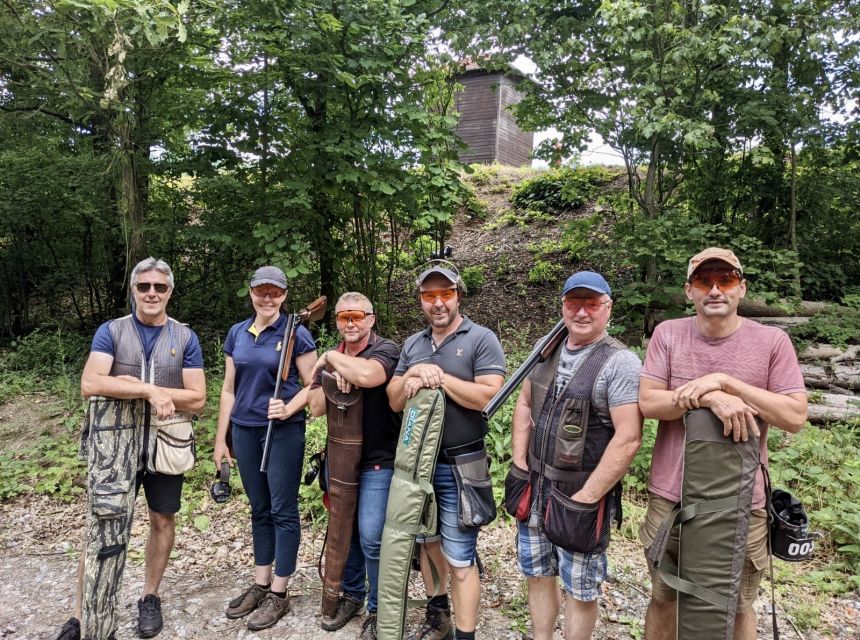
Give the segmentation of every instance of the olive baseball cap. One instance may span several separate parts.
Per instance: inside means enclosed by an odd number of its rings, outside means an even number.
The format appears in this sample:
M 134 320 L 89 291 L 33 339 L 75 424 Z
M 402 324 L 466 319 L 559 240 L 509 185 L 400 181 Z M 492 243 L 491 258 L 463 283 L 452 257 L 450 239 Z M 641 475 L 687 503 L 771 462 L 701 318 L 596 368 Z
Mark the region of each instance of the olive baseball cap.
M 742 274 L 743 272 L 742 266 L 738 258 L 731 250 L 717 247 L 709 247 L 692 257 L 689 262 L 687 272 L 687 280 L 691 277 L 697 268 L 698 268 L 704 263 L 710 261 L 721 261 L 736 269 Z

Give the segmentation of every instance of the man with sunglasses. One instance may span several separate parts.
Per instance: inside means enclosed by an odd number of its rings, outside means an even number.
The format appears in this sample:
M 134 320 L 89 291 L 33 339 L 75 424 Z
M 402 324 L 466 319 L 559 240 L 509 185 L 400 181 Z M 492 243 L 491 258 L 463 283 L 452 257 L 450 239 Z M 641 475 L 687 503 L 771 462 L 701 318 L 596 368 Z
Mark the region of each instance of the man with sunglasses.
M 124 401 L 146 400 L 144 412 L 133 413 L 142 419 L 135 427 L 137 431 L 149 427 L 152 418 L 168 419 L 177 412 L 193 412 L 201 409 L 205 402 L 205 381 L 201 348 L 196 334 L 186 326 L 168 317 L 166 309 L 174 288 L 173 272 L 165 262 L 150 257 L 137 264 L 131 272 L 130 287 L 133 298 L 133 314 L 106 322 L 97 329 L 81 380 L 81 392 L 86 399 L 97 396 Z M 138 603 L 138 636 L 146 638 L 158 634 L 163 626 L 159 588 L 174 543 L 175 515 L 179 510 L 183 476 L 148 472 L 143 452 L 133 460 L 119 456 L 105 461 L 95 450 L 89 454 L 88 493 L 98 492 L 105 478 L 116 484 L 127 481 L 135 493 L 143 486 L 148 508 L 150 532 L 145 554 L 145 577 L 141 597 Z M 58 640 L 78 640 L 81 636 L 82 593 L 86 581 L 87 593 L 83 603 L 92 602 L 96 610 L 88 610 L 87 634 L 94 627 L 103 628 L 98 616 L 113 616 L 100 606 L 103 597 L 119 590 L 119 584 L 100 584 L 105 578 L 98 574 L 96 555 L 89 553 L 97 546 L 90 541 L 81 556 L 78 569 L 76 616 L 68 620 L 61 630 Z M 120 582 L 122 566 L 112 575 L 106 580 Z M 96 445 L 82 443 L 82 454 Z M 92 525 L 100 516 L 92 515 L 88 520 Z M 90 494 L 87 501 L 92 506 L 96 499 Z M 103 438 L 99 438 L 99 449 L 106 445 Z M 88 439 L 97 438 L 91 432 Z M 95 534 L 91 527 L 89 538 Z
M 798 432 L 807 419 L 807 397 L 797 358 L 787 334 L 776 328 L 762 325 L 738 315 L 738 304 L 747 292 L 740 259 L 729 249 L 710 247 L 689 259 L 685 291 L 695 308 L 696 316 L 666 321 L 657 326 L 648 346 L 640 383 L 640 406 L 645 417 L 659 419 L 649 482 L 649 506 L 639 535 L 647 549 L 653 541 L 658 528 L 680 497 L 684 452 L 684 429 L 682 418 L 686 410 L 707 407 L 723 422 L 725 436 L 745 442 L 751 433 L 759 437 L 761 461 L 767 464 L 767 428 L 769 424 L 789 432 Z M 767 559 L 767 522 L 763 478 L 759 472 L 756 481 L 734 631 L 735 640 L 756 639 L 756 619 L 752 608 Z M 649 561 L 653 593 L 646 615 L 645 635 L 648 640 L 674 639 L 676 635 L 676 592 L 667 586 Z M 764 425 L 759 428 L 756 418 Z
M 376 319 L 371 301 L 362 293 L 346 292 L 338 299 L 335 309 L 336 324 L 343 341 L 335 348 L 322 354 L 317 362 L 312 376 L 314 383 L 309 394 L 309 403 L 313 415 L 323 415 L 326 411 L 326 400 L 321 384 L 322 370 L 327 370 L 335 377 L 342 392 L 349 393 L 354 386 L 363 389 L 362 434 L 358 504 L 351 545 L 341 584 L 342 594 L 334 617 L 323 617 L 321 625 L 325 631 L 335 631 L 346 625 L 349 620 L 364 613 L 366 595 L 368 616 L 365 620 L 359 637 L 368 640 L 376 640 L 376 621 L 379 560 L 389 488 L 393 472 L 400 418 L 390 409 L 385 389 L 397 364 L 400 351 L 393 341 L 378 336 L 373 330 Z M 338 526 L 331 521 L 328 526 Z
M 480 582 L 476 564 L 476 547 L 479 527 L 460 527 L 458 521 L 458 490 L 453 468 L 454 457 L 483 450 L 486 426 L 479 412 L 504 384 L 505 360 L 500 342 L 492 331 L 474 323 L 459 312 L 460 298 L 465 288 L 459 275 L 446 266 L 433 265 L 417 277 L 416 286 L 421 309 L 430 326 L 406 339 L 396 370 L 387 390 L 392 410 L 402 411 L 406 404 L 421 388 L 441 388 L 446 396 L 446 402 L 440 455 L 437 461 L 433 483 L 439 511 L 439 535 L 418 541 L 421 548 L 421 564 L 425 585 L 431 598 L 427 607 L 425 624 L 408 636 L 411 640 L 439 640 L 453 637 L 464 640 L 474 638 L 480 597 Z M 438 571 L 443 594 L 433 595 L 433 577 L 427 561 L 429 555 Z M 452 632 L 451 615 L 447 589 L 449 574 L 456 622 L 456 637 Z
M 516 508 L 518 523 L 518 559 L 528 584 L 528 600 L 534 640 L 551 640 L 561 603 L 556 577 L 560 577 L 564 591 L 565 639 L 586 640 L 591 637 L 596 622 L 601 583 L 606 579 L 609 530 L 613 517 L 620 519 L 621 480 L 641 443 L 642 418 L 637 405 L 641 363 L 636 355 L 606 333 L 612 306 L 611 290 L 604 277 L 593 271 L 580 271 L 570 276 L 562 289 L 561 312 L 567 331 L 566 339 L 542 362 L 536 365 L 524 382 L 514 410 L 512 422 L 512 469 L 506 487 L 518 476 L 526 496 L 522 511 Z M 574 535 L 559 536 L 547 523 L 550 512 L 562 521 L 567 521 Z

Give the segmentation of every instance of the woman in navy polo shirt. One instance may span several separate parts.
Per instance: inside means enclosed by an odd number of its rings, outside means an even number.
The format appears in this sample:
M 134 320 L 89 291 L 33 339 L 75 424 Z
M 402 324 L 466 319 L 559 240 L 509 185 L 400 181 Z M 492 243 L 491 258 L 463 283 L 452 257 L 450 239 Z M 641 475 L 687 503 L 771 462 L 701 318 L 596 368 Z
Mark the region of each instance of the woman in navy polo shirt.
M 279 400 L 273 397 L 286 315 L 280 312 L 286 297 L 287 282 L 284 273 L 275 266 L 257 268 L 250 282 L 250 297 L 256 315 L 231 327 L 224 344 L 226 359 L 214 453 L 216 469 L 224 459 L 233 464 L 226 442 L 229 427 L 243 485 L 250 501 L 255 565 L 255 583 L 228 604 L 227 618 L 239 618 L 251 613 L 247 627 L 254 631 L 272 626 L 289 610 L 288 582 L 295 570 L 300 537 L 298 493 L 305 443 L 305 413 L 310 377 L 317 358 L 313 339 L 306 327 L 298 326 L 288 378 L 282 385 Z M 268 419 L 275 420 L 268 473 L 259 472 Z

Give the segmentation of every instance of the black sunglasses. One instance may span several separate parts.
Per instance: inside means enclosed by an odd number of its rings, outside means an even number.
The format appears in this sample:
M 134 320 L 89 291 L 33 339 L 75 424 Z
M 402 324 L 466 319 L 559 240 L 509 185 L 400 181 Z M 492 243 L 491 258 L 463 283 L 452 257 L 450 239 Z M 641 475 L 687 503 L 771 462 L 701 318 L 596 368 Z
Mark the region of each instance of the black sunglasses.
M 162 294 L 166 293 L 169 289 L 169 285 L 164 283 L 142 282 L 138 282 L 135 286 L 136 290 L 140 293 L 147 293 L 152 286 L 158 294 Z

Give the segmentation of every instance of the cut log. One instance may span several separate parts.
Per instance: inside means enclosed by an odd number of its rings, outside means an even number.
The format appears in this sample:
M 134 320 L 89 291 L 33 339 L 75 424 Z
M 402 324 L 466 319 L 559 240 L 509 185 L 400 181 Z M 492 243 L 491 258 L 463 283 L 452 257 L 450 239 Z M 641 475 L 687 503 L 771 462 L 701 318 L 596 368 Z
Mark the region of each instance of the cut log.
M 799 362 L 800 368 L 807 386 L 818 389 L 827 389 L 832 386 L 839 387 L 853 391 L 860 390 L 860 364 L 816 364 L 805 362 Z
M 828 344 L 821 344 L 815 343 L 808 346 L 798 354 L 798 359 L 802 361 L 821 360 L 829 360 L 843 355 L 844 351 L 832 346 Z
M 854 420 L 860 420 L 860 397 L 852 396 L 837 395 L 825 393 L 814 403 L 810 402 L 808 406 L 808 417 L 809 421 L 814 423 L 843 421 Z
M 824 310 L 827 303 L 823 302 L 803 301 L 796 305 L 787 305 L 787 310 L 780 307 L 769 305 L 762 300 L 753 298 L 742 298 L 738 308 L 739 315 L 746 317 L 772 317 L 809 316 L 816 315 Z
M 774 326 L 785 331 L 792 327 L 793 327 L 808 323 L 811 317 L 806 316 L 776 317 L 768 316 L 752 317 L 746 316 L 751 320 L 770 326 Z

